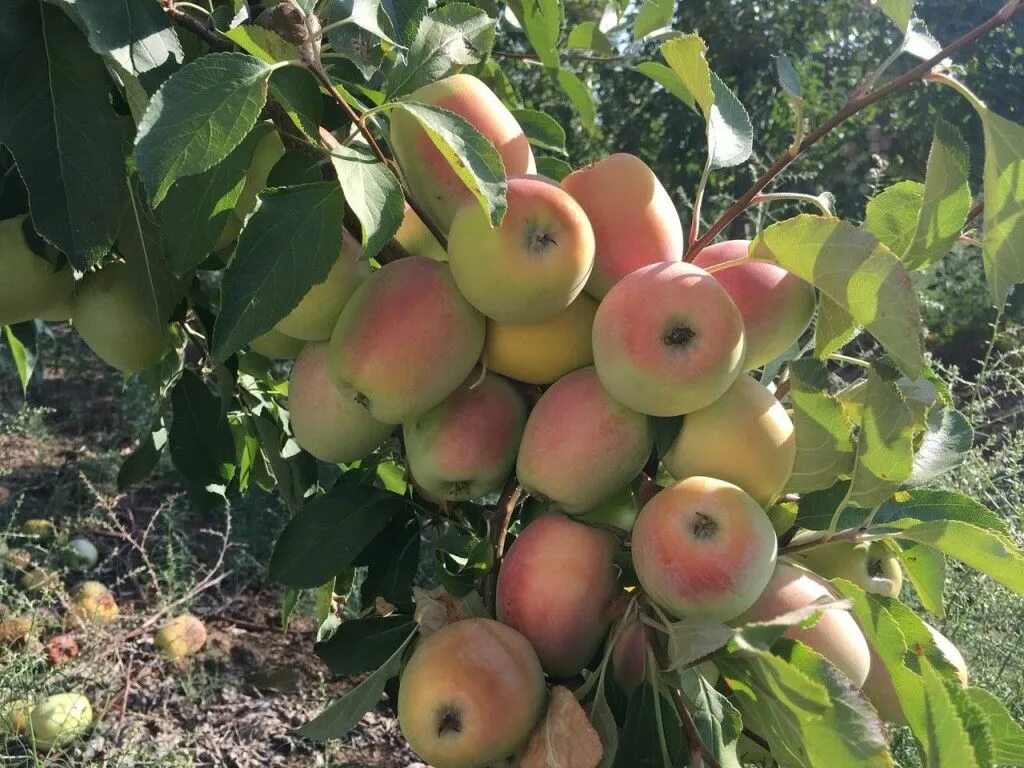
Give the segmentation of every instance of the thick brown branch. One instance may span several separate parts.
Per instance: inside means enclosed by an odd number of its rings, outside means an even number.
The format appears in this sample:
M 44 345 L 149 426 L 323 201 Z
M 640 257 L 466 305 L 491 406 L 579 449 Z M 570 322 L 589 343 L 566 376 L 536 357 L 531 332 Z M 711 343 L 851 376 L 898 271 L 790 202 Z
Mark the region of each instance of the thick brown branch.
M 696 768 L 704 764 L 709 768 L 721 768 L 711 749 L 704 742 L 698 730 L 691 714 L 677 687 L 671 684 L 666 686 L 672 699 L 675 708 L 684 728 L 690 753 L 690 758 L 687 765 Z M 657 630 L 649 624 L 644 623 L 646 636 L 659 668 L 664 670 L 669 668 L 670 662 L 665 646 Z
M 984 202 L 979 202 L 971 209 L 966 218 L 964 226 L 964 229 L 969 228 L 973 221 L 983 214 Z
M 861 110 L 903 88 L 926 78 L 933 68 L 947 58 L 965 48 L 993 30 L 1007 23 L 1024 10 L 1024 0 L 1009 0 L 998 13 L 945 47 L 936 55 L 882 86 L 862 95 L 855 94 L 834 114 L 803 139 L 798 146 L 787 149 L 717 221 L 691 247 L 686 257 L 690 261 L 747 208 L 755 197 L 784 170 L 812 146 L 838 126 Z
M 493 566 L 486 580 L 484 595 L 484 601 L 489 610 L 493 612 L 495 608 L 497 581 L 505 550 L 505 544 L 512 517 L 523 490 L 513 475 L 508 480 L 495 509 L 494 524 L 491 530 L 491 541 L 493 553 Z

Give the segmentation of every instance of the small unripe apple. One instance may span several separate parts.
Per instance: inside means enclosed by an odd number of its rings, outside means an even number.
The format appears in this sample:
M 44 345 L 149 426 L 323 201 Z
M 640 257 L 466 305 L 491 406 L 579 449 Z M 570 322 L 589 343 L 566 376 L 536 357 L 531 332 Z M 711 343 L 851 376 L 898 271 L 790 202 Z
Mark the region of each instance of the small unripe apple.
M 99 557 L 99 553 L 95 545 L 87 539 L 79 537 L 71 540 L 68 544 L 68 556 L 67 561 L 69 566 L 82 569 L 91 569 L 97 564 Z
M 251 341 L 249 345 L 251 350 L 270 359 L 293 360 L 297 357 L 307 342 L 290 337 L 276 330 L 271 330 Z
M 45 259 L 37 255 L 30 249 L 23 230 L 26 216 L 19 216 L 0 221 L 0 275 L 4 276 L 0 284 L 0 326 L 15 324 L 38 317 L 70 298 L 73 288 L 73 272 L 66 266 L 57 270 Z
M 449 624 L 419 642 L 402 675 L 398 699 L 398 716 L 401 729 L 416 754 L 436 768 L 483 768 L 510 755 L 524 743 L 543 714 L 546 692 L 544 675 L 534 650 L 526 639 L 512 628 L 490 619 L 472 618 Z
M 893 598 L 898 596 L 902 587 L 903 575 L 898 556 L 881 541 L 865 542 L 834 542 L 810 549 L 798 558 L 808 568 L 826 579 L 841 578 L 852 582 L 867 592 Z
M 727 621 L 736 617 L 753 605 L 768 584 L 774 570 L 777 546 L 776 534 L 766 514 L 757 502 L 737 486 L 720 480 L 702 477 L 690 477 L 660 491 L 641 510 L 632 534 L 632 557 L 637 576 L 645 591 L 656 603 L 677 616 Z
M 89 700 L 81 694 L 68 692 L 49 696 L 33 707 L 30 716 L 28 729 L 35 747 L 40 750 L 47 750 L 67 744 L 85 734 L 93 723 L 93 712 Z
M 616 639 L 611 659 L 613 678 L 621 690 L 628 696 L 643 683 L 645 678 L 648 647 L 649 647 L 644 625 L 638 620 L 623 628 Z
M 679 416 L 706 407 L 724 394 L 743 370 L 745 350 L 744 322 L 735 304 L 717 281 L 704 270 L 684 262 L 664 262 L 639 268 L 615 284 L 601 302 L 594 321 L 593 346 L 595 364 L 600 380 L 612 397 L 636 411 L 656 416 Z
M 31 553 L 24 549 L 20 548 L 11 549 L 2 555 L 2 562 L 5 567 L 15 571 L 25 571 L 31 567 L 33 560 Z
M 48 543 L 53 541 L 56 537 L 56 530 L 54 525 L 50 520 L 42 519 L 30 519 L 25 521 L 22 527 L 22 533 L 28 536 L 35 538 L 38 543 Z
M 101 583 L 96 581 L 86 581 L 77 588 L 72 595 L 72 604 L 67 615 L 75 622 L 82 624 L 92 623 L 101 625 L 105 625 L 114 621 L 119 616 L 119 608 L 109 589 Z
M 205 625 L 196 617 L 190 614 L 184 614 L 170 620 L 155 633 L 154 640 L 155 645 L 166 658 L 173 660 L 178 660 L 195 654 L 203 647 L 207 638 L 207 631 Z
M 448 243 L 449 264 L 456 283 L 467 300 L 488 318 L 507 323 L 536 323 L 564 311 L 581 292 L 593 267 L 594 253 L 593 231 L 585 213 L 572 197 L 552 181 L 539 176 L 515 176 L 508 179 L 507 199 L 508 207 L 502 224 L 493 228 L 488 217 L 475 200 L 466 201 L 458 210 L 452 222 Z

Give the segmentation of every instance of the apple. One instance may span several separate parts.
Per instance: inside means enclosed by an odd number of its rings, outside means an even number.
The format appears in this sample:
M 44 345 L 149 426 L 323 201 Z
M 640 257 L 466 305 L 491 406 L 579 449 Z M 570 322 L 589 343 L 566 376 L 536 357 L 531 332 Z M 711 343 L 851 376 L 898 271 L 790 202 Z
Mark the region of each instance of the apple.
M 535 172 L 534 158 L 527 137 L 513 115 L 500 100 L 481 80 L 467 73 L 458 73 L 421 87 L 407 97 L 409 101 L 435 106 L 455 113 L 469 122 L 496 148 L 508 176 Z M 457 209 L 463 202 L 473 199 L 472 194 L 433 142 L 416 118 L 401 109 L 391 112 L 390 142 L 409 190 L 422 211 L 446 234 Z
M 207 629 L 201 620 L 190 614 L 183 614 L 172 619 L 165 624 L 155 633 L 154 642 L 157 649 L 167 658 L 171 660 L 181 660 L 198 652 L 206 642 L 207 636 Z
M 777 545 L 776 534 L 766 514 L 757 502 L 737 486 L 721 480 L 703 477 L 690 477 L 660 491 L 641 510 L 632 533 L 632 560 L 639 581 L 646 593 L 660 606 L 677 616 L 726 621 L 733 619 L 752 606 L 768 583 L 775 565 Z
M 85 734 L 93 723 L 93 711 L 89 701 L 83 694 L 67 692 L 46 697 L 32 708 L 29 719 L 28 730 L 35 747 L 40 750 L 48 750 L 65 745 Z
M 68 618 L 74 623 L 82 625 L 91 624 L 105 625 L 113 622 L 119 616 L 119 607 L 109 589 L 101 583 L 96 581 L 87 581 L 79 585 L 72 595 L 72 601 L 68 611 Z
M 434 498 L 454 501 L 478 498 L 500 490 L 513 468 L 526 419 L 526 404 L 506 379 L 490 374 L 480 375 L 474 372 L 453 394 L 429 411 L 402 426 L 409 470 L 417 484 Z
M 777 265 L 764 262 L 749 262 L 718 271 L 713 275 L 734 301 L 744 320 L 747 343 L 746 368 L 750 370 L 760 367 L 775 359 L 796 342 L 809 325 L 815 311 L 815 292 L 811 285 Z M 710 245 L 699 252 L 691 263 L 706 269 L 728 261 L 748 256 L 749 240 L 731 240 Z
M 635 270 L 612 287 L 598 308 L 593 327 L 593 348 L 596 369 L 603 385 L 614 398 L 634 410 L 656 416 L 677 416 L 705 408 L 725 393 L 740 374 L 744 365 L 745 341 L 742 317 L 732 300 L 711 275 L 689 263 L 657 263 Z
M 593 226 L 596 244 L 594 268 L 586 287 L 588 293 L 598 299 L 603 298 L 614 284 L 640 267 L 661 262 L 680 262 L 684 247 L 683 229 L 679 216 L 669 195 L 650 167 L 639 158 L 631 154 L 616 153 L 575 171 L 561 181 L 562 187 L 582 206 Z
M 439 262 L 446 262 L 448 258 L 447 252 L 408 203 L 406 203 L 402 222 L 395 234 L 394 238 L 410 255 L 426 257 Z
M 565 310 L 582 291 L 593 266 L 594 254 L 594 235 L 586 214 L 573 198 L 552 181 L 538 176 L 511 176 L 507 185 L 507 211 L 501 225 L 492 229 L 488 216 L 474 200 L 465 202 L 457 211 L 452 221 L 448 241 L 449 265 L 459 290 L 481 312 L 489 318 L 506 323 L 531 323 L 541 321 Z
M 693 476 L 709 476 L 725 480 L 739 486 L 764 506 L 769 505 L 782 491 L 791 475 L 796 455 L 796 442 L 793 422 L 783 406 L 765 387 L 747 375 L 741 375 L 723 395 L 709 405 L 687 414 L 677 438 L 663 458 L 666 469 L 677 479 Z
M 276 330 L 271 330 L 251 341 L 249 345 L 251 350 L 270 359 L 294 360 L 305 346 L 305 341 L 292 338 Z
M 534 650 L 526 639 L 512 628 L 491 619 L 471 618 L 450 624 L 420 641 L 402 673 L 398 698 L 398 715 L 400 728 L 415 752 L 435 768 L 483 768 L 510 755 L 525 742 L 543 714 L 546 696 L 544 675 Z
M 328 344 L 321 342 L 311 342 L 306 345 L 293 366 L 289 382 L 288 406 L 292 431 L 296 441 L 301 447 L 320 460 L 331 463 L 348 463 L 367 457 L 381 445 L 395 429 L 394 425 L 382 423 L 373 417 L 354 391 L 336 387 L 328 372 Z
M 852 582 L 867 592 L 891 598 L 898 598 L 903 582 L 903 575 L 898 556 L 881 540 L 867 542 L 834 542 L 822 545 L 806 551 L 798 559 L 805 566 L 826 579 L 841 578 Z
M 425 413 L 455 391 L 475 367 L 483 350 L 486 320 L 460 294 L 446 265 L 415 255 L 386 264 L 363 282 L 344 308 L 329 342 L 328 361 L 331 378 L 339 388 L 352 390 L 374 418 L 388 424 L 401 424 Z
M 533 646 L 544 670 L 554 676 L 564 678 L 578 674 L 597 652 L 610 625 L 612 602 L 619 593 L 613 559 L 619 544 L 612 534 L 580 523 L 556 513 L 540 516 L 523 529 L 504 557 L 498 579 L 496 600 L 497 618 L 520 632 Z
M 580 294 L 567 308 L 543 320 L 533 323 L 504 323 L 488 319 L 484 355 L 484 361 L 488 369 L 525 383 L 546 385 L 573 371 L 593 364 L 592 330 L 598 302 L 586 294 Z
M 67 560 L 69 565 L 72 567 L 84 569 L 91 569 L 97 564 L 99 557 L 99 553 L 96 547 L 92 542 L 85 538 L 78 537 L 71 540 L 68 544 Z
M 807 629 L 792 625 L 784 635 L 805 644 L 826 658 L 858 687 L 864 684 L 870 668 L 870 648 L 856 621 L 848 611 L 840 608 L 825 608 L 818 623 Z M 834 598 L 835 596 L 825 582 L 810 572 L 790 562 L 780 559 L 768 585 L 753 605 L 734 621 L 736 625 L 770 620 L 787 613 L 803 608 L 821 598 Z
M 591 366 L 573 372 L 556 381 L 541 397 L 528 417 L 517 461 L 517 475 L 520 483 L 532 494 L 555 502 L 570 514 L 582 514 L 591 510 L 617 493 L 639 474 L 651 453 L 654 443 L 653 429 L 647 417 L 620 404 L 606 392 Z
M 4 275 L 0 287 L 0 327 L 31 320 L 65 303 L 71 297 L 74 282 L 73 271 L 67 266 L 57 269 L 47 260 L 35 254 L 29 247 L 23 228 L 27 226 L 26 215 L 0 221 L 0 275 Z

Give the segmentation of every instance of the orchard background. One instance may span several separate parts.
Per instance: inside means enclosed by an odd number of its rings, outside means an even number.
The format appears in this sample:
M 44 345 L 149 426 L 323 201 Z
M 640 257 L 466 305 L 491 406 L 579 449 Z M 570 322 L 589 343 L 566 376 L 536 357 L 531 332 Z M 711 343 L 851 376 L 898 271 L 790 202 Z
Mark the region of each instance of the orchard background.
M 0 706 L 72 690 L 85 695 L 96 725 L 49 753 L 5 735 L 0 754 L 11 765 L 414 765 L 393 716 L 396 675 L 415 624 L 436 622 L 438 609 L 480 613 L 493 586 L 490 576 L 505 512 L 513 511 L 512 538 L 527 504 L 509 507 L 509 495 L 438 507 L 409 485 L 399 444 L 349 467 L 316 461 L 290 439 L 285 397 L 289 366 L 247 351 L 246 346 L 287 313 L 336 258 L 343 226 L 381 261 L 404 256 L 391 239 L 402 219 L 401 191 L 351 121 L 384 102 L 459 70 L 482 77 L 517 112 L 543 173 L 555 178 L 614 152 L 635 153 L 657 173 L 689 231 L 700 189 L 698 236 L 749 239 L 777 222 L 775 251 L 799 251 L 812 265 L 836 252 L 795 242 L 785 222 L 798 214 L 837 215 L 846 276 L 863 277 L 865 232 L 892 277 L 909 268 L 922 320 L 926 377 L 934 389 L 933 420 L 893 423 L 909 416 L 900 387 L 920 355 L 906 323 L 916 321 L 914 303 L 882 307 L 877 288 L 851 292 L 848 308 L 862 331 L 848 338 L 822 332 L 821 308 L 814 333 L 760 374 L 802 418 L 833 402 L 817 386 L 834 393 L 862 377 L 866 361 L 877 382 L 856 434 L 890 428 L 882 447 L 863 444 L 859 463 L 803 495 L 795 522 L 805 528 L 825 528 L 847 490 L 867 475 L 881 486 L 881 497 L 852 507 L 839 527 L 858 526 L 878 504 L 873 524 L 931 525 L 900 598 L 960 646 L 970 670 L 970 682 L 995 696 L 962 696 L 907 649 L 912 679 L 924 693 L 920 724 L 884 730 L 864 701 L 851 694 L 836 708 L 790 699 L 796 719 L 761 725 L 834 765 L 1019 765 L 1024 763 L 1024 559 L 1018 549 L 1024 508 L 1024 62 L 1020 3 L 332 0 L 269 4 L 14 0 L 0 8 L 0 220 L 29 214 L 29 247 L 54 263 L 82 271 L 110 262 L 113 251 L 147 288 L 149 317 L 173 322 L 172 351 L 142 373 L 124 376 L 100 361 L 66 322 L 12 322 L 2 334 L 0 355 L 0 620 L 33 617 L 27 635 L 8 623 L 0 637 Z M 607 765 L 686 765 L 698 758 L 736 765 L 736 721 L 716 692 L 692 708 L 700 743 L 665 690 L 659 708 L 617 694 L 610 679 L 577 677 L 570 681 L 605 747 Z M 683 667 L 714 650 L 730 676 L 808 693 L 799 659 L 767 658 L 785 627 L 740 631 L 699 653 L 685 622 L 660 634 Z M 501 209 L 503 174 L 479 136 L 441 112 L 420 112 L 451 156 L 466 160 L 466 178 L 488 212 Z M 190 612 L 206 621 L 203 650 L 189 659 L 167 660 L 153 635 L 171 617 Z M 111 588 L 119 610 L 113 622 L 68 623 L 75 587 L 86 578 Z M 857 110 L 775 174 L 775 161 L 850 104 Z M 400 107 L 374 109 L 361 126 L 390 158 L 386 121 Z M 316 8 L 325 42 L 319 55 L 294 34 L 307 35 L 301 15 Z M 222 104 L 237 123 L 217 122 L 199 158 L 182 141 L 203 133 Z M 551 741 L 587 766 L 579 723 Z M 920 62 L 968 35 L 928 83 Z M 921 220 L 941 231 L 924 252 L 909 246 Z M 784 196 L 735 205 L 759 180 Z M 204 70 L 210 51 L 233 51 L 232 68 Z M 672 479 L 654 474 L 634 484 L 638 497 Z M 692 96 L 716 74 L 715 107 Z M 707 169 L 709 139 L 733 151 Z M 657 427 L 659 451 L 680 427 L 669 419 Z M 441 605 L 420 590 L 442 588 L 462 601 Z M 98 564 L 69 543 L 84 537 L 98 548 Z M 696 673 L 660 679 L 692 693 Z M 13 302 L 18 288 L 1 274 L 0 299 Z M 26 520 L 50 520 L 56 534 L 23 527 Z M 257 289 L 245 277 L 289 275 Z M 846 587 L 854 610 L 865 610 L 865 596 Z M 893 94 L 872 102 L 872 94 L 894 83 Z M 213 84 L 205 99 L 194 98 L 201 83 Z

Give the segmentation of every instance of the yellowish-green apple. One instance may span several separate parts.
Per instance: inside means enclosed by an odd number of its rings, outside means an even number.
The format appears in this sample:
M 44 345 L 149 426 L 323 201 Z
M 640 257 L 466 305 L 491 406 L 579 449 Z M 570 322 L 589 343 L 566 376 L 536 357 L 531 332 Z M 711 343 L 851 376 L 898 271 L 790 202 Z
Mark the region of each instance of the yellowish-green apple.
M 68 619 L 73 623 L 81 625 L 93 624 L 104 625 L 111 623 L 116 620 L 119 614 L 119 607 L 114 597 L 107 587 L 98 581 L 86 581 L 77 587 L 72 596 L 72 600 L 68 612 Z
M 871 648 L 871 666 L 862 690 L 883 720 L 894 724 L 905 725 L 906 720 L 891 678 L 882 661 L 873 648 Z M 970 683 L 966 662 L 960 650 L 945 636 L 928 623 L 922 622 L 927 630 L 938 652 L 953 669 L 961 686 L 965 687 Z M 909 652 L 916 655 L 917 648 L 911 648 Z
M 689 477 L 657 493 L 641 510 L 632 533 L 632 560 L 639 581 L 648 595 L 660 606 L 677 616 L 726 621 L 733 619 L 754 604 L 771 578 L 776 561 L 777 541 L 774 529 L 761 506 L 739 487 L 721 480 L 704 477 Z
M 540 176 L 513 176 L 508 179 L 507 196 L 508 209 L 501 224 L 493 229 L 487 215 L 474 200 L 465 202 L 454 216 L 448 238 L 449 263 L 458 288 L 474 306 L 489 318 L 506 323 L 535 323 L 563 312 L 582 291 L 594 264 L 594 235 L 587 215 L 575 200 L 555 183 Z
M 24 614 L 13 616 L 0 620 L 0 644 L 12 644 L 29 636 L 32 632 L 36 624 L 34 617 L 29 614 Z
M 561 186 L 581 204 L 593 226 L 596 243 L 596 251 L 594 268 L 586 287 L 588 293 L 600 300 L 612 286 L 628 274 L 643 266 L 660 262 L 679 262 L 684 248 L 683 230 L 679 216 L 669 195 L 650 167 L 639 158 L 631 154 L 619 153 L 611 155 L 571 173 L 561 181 Z
M 520 483 L 532 494 L 553 501 L 569 514 L 584 514 L 620 491 L 641 471 L 654 446 L 653 430 L 649 419 L 614 400 L 603 388 L 592 366 L 572 372 L 556 381 L 539 399 L 528 418 L 517 460 L 517 475 Z
M 245 219 L 256 207 L 258 193 L 266 188 L 269 176 L 274 166 L 284 154 L 285 148 L 277 130 L 270 130 L 258 142 L 255 148 L 251 164 L 245 176 L 243 188 L 213 249 L 220 250 L 231 244 L 238 236 L 243 226 Z
M 822 610 L 822 616 L 814 626 L 805 629 L 795 625 L 786 630 L 785 636 L 805 644 L 826 658 L 858 687 L 864 684 L 870 668 L 870 648 L 856 621 L 848 611 L 840 608 L 829 607 Z M 835 598 L 827 583 L 807 570 L 784 560 L 779 560 L 769 583 L 756 602 L 735 620 L 736 625 L 770 620 L 787 613 L 801 609 L 822 598 Z
M 177 660 L 193 655 L 201 649 L 207 640 L 207 630 L 202 621 L 193 615 L 189 614 L 183 614 L 172 619 L 165 624 L 155 633 L 154 642 L 157 649 L 168 659 Z
M 71 316 L 73 299 L 73 295 L 70 292 L 68 295 L 38 313 L 38 319 L 49 322 L 63 322 L 69 320 Z
M 575 521 L 561 514 L 553 513 L 536 518 L 523 529 L 504 557 L 497 584 L 496 609 L 498 620 L 514 628 L 531 643 L 546 673 L 562 678 L 574 676 L 593 658 L 610 626 L 612 602 L 619 593 L 613 559 L 619 544 L 612 534 Z
M 570 372 L 593 364 L 592 329 L 598 302 L 586 294 L 580 294 L 567 308 L 548 318 L 534 323 L 505 323 L 488 320 L 485 345 L 484 361 L 488 369 L 526 383 L 542 385 L 550 384 Z
M 72 323 L 79 334 L 96 355 L 113 367 L 125 372 L 139 372 L 158 362 L 168 349 L 168 325 L 159 321 L 156 308 L 134 281 L 127 265 L 122 262 L 115 262 L 87 275 L 80 281 L 72 307 Z
M 397 242 L 411 255 L 423 256 L 436 261 L 444 262 L 449 259 L 446 251 L 408 203 L 406 203 L 402 222 L 394 237 Z
M 85 734 L 93 723 L 93 711 L 89 701 L 83 694 L 68 692 L 48 696 L 33 707 L 29 716 L 28 732 L 36 749 L 47 750 L 63 746 Z
M 510 755 L 525 742 L 542 715 L 546 698 L 544 675 L 536 654 L 527 640 L 512 628 L 491 619 L 471 618 L 450 624 L 420 641 L 402 674 L 398 699 L 399 725 L 410 745 L 421 758 L 436 768 L 483 768 Z
M 831 542 L 806 551 L 797 559 L 804 565 L 825 579 L 841 578 L 852 582 L 867 592 L 893 598 L 898 596 L 902 587 L 903 575 L 898 556 L 881 540 L 867 542 Z
M 797 341 L 812 319 L 815 308 L 815 292 L 810 284 L 776 265 L 764 262 L 750 262 L 714 272 L 714 277 L 730 295 L 743 317 L 747 340 L 746 369 L 750 370 L 761 367 L 776 358 Z M 706 269 L 717 264 L 748 256 L 749 240 L 732 240 L 711 245 L 700 251 L 691 263 Z
M 632 272 L 612 287 L 598 308 L 593 327 L 593 352 L 598 375 L 611 396 L 635 410 L 655 416 L 677 416 L 705 408 L 725 393 L 743 370 L 745 349 L 743 321 L 738 309 L 718 282 L 704 270 L 684 262 L 651 264 Z
M 500 490 L 513 468 L 526 419 L 526 405 L 519 393 L 504 378 L 491 374 L 480 375 L 474 372 L 455 392 L 438 405 L 402 426 L 409 470 L 417 484 L 434 498 L 456 501 L 473 499 Z
M 19 736 L 27 732 L 32 706 L 31 701 L 20 697 L 0 705 L 0 736 L 8 735 L 13 736 Z
M 752 496 L 761 506 L 766 506 L 781 493 L 792 471 L 796 453 L 795 427 L 785 408 L 765 387 L 747 375 L 740 375 L 728 390 L 710 405 L 686 415 L 677 438 L 663 458 L 665 467 L 676 480 L 692 476 L 714 477 L 734 483 Z
M 47 519 L 34 518 L 26 520 L 22 526 L 22 533 L 34 539 L 39 543 L 44 544 L 51 542 L 56 538 L 56 530 L 53 522 Z
M 304 340 L 292 338 L 276 330 L 271 330 L 251 341 L 249 345 L 252 350 L 265 357 L 273 359 L 292 360 L 296 358 L 306 344 Z
M 513 115 L 481 80 L 469 74 L 459 73 L 423 86 L 408 96 L 409 101 L 435 106 L 455 113 L 469 122 L 496 148 L 508 176 L 535 172 L 534 158 L 527 138 Z M 472 194 L 447 161 L 415 117 L 399 108 L 391 112 L 390 141 L 409 190 L 420 208 L 446 235 L 456 210 L 464 201 L 472 199 Z
M 381 445 L 396 428 L 392 425 L 383 423 L 374 418 L 351 390 L 339 390 L 329 375 L 327 358 L 329 350 L 326 342 L 309 342 L 294 362 L 289 383 L 288 405 L 292 430 L 296 441 L 300 446 L 320 460 L 333 463 L 348 463 L 367 457 Z
M 638 510 L 632 489 L 627 486 L 617 493 L 611 496 L 587 512 L 576 517 L 582 522 L 599 527 L 616 529 L 625 533 L 631 533 L 638 514 Z
M 0 275 L 4 276 L 0 284 L 0 326 L 13 324 L 37 318 L 63 304 L 71 297 L 74 280 L 72 271 L 67 265 L 58 270 L 47 260 L 37 255 L 31 250 L 25 237 L 23 227 L 27 226 L 26 215 L 0 221 Z
M 485 336 L 485 319 L 460 294 L 446 265 L 415 255 L 385 265 L 365 280 L 344 308 L 330 340 L 328 363 L 332 379 L 339 388 L 349 387 L 375 418 L 385 423 L 401 424 L 422 414 L 445 399 L 466 379 L 480 358 Z
M 340 256 L 331 269 L 324 281 L 313 286 L 290 312 L 277 323 L 274 330 L 287 336 L 308 341 L 324 341 L 329 339 L 344 307 L 359 286 L 370 273 L 368 262 L 361 258 L 360 244 L 345 231 Z

